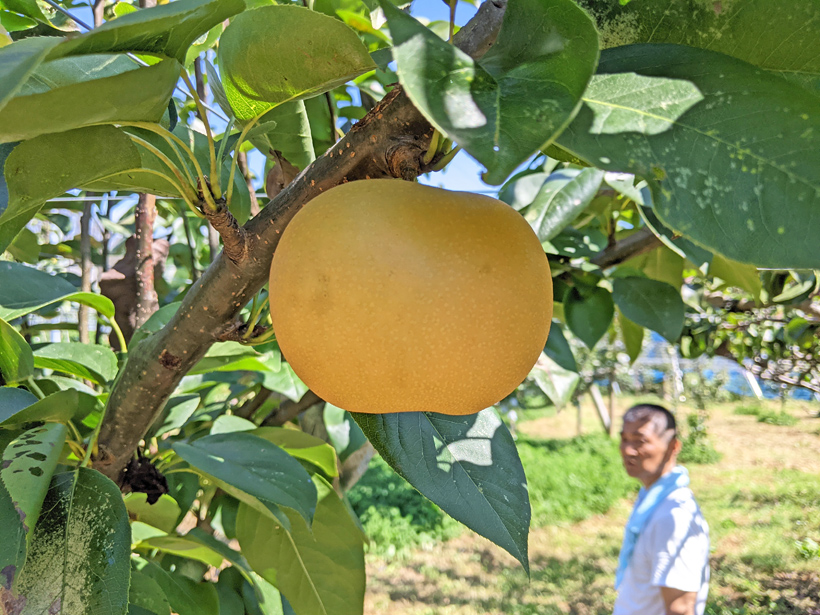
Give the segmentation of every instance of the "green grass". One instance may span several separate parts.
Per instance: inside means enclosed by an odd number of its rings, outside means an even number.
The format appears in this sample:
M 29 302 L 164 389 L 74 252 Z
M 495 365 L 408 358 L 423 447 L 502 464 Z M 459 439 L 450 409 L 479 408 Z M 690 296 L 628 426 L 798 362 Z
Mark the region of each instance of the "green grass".
M 782 411 L 777 412 L 769 410 L 770 411 L 761 411 L 758 415 L 758 422 L 779 426 L 793 426 L 800 422 L 798 418 L 786 412 Z
M 534 527 L 563 524 L 580 521 L 593 515 L 607 512 L 616 501 L 636 492 L 639 487 L 638 483 L 627 476 L 622 468 L 617 442 L 603 435 L 595 434 L 564 440 L 541 440 L 522 437 L 517 443 L 520 457 L 527 476 L 532 510 L 532 523 Z
M 757 416 L 764 410 L 761 406 L 757 404 L 742 404 L 735 407 L 733 411 L 734 414 L 739 415 Z

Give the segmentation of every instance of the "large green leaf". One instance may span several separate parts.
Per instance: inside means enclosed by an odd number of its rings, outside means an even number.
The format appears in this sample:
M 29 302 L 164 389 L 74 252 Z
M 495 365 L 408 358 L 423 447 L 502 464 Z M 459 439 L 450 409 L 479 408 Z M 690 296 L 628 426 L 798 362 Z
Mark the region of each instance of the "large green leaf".
M 386 462 L 415 488 L 456 519 L 509 552 L 529 571 L 528 548 L 527 542 L 530 518 L 530 508 L 526 479 L 512 436 L 493 409 L 486 409 L 476 414 L 460 416 L 415 412 L 373 415 L 356 413 L 352 415 L 370 441 Z
M 10 590 L 25 561 L 26 551 L 26 531 L 9 493 L 0 480 L 0 525 L 3 529 L 3 538 L 0 542 L 0 589 Z
M 643 277 L 625 277 L 614 279 L 612 297 L 615 303 L 626 318 L 640 325 L 655 331 L 673 344 L 680 337 L 684 324 L 685 308 L 679 290 L 667 283 Z
M 760 301 L 762 289 L 762 282 L 757 268 L 752 265 L 736 262 L 721 255 L 715 254 L 708 271 L 710 275 L 721 279 L 728 285 L 737 287 L 750 293 L 756 301 Z
M 21 264 L 10 262 L 0 262 L 0 317 L 11 320 L 56 302 L 65 300 L 78 302 L 93 308 L 110 319 L 114 316 L 114 306 L 110 299 L 101 295 L 77 292 L 77 288 L 65 279 Z
M 318 502 L 312 530 L 295 514 L 288 513 L 291 523 L 291 532 L 287 531 L 279 524 L 244 503 L 240 505 L 237 520 L 237 536 L 243 553 L 254 570 L 264 579 L 277 587 L 286 597 L 297 615 L 362 615 L 365 585 L 365 570 L 362 537 L 343 503 L 331 488 L 320 480 L 322 495 Z
M 36 0 L 3 0 L 3 5 L 8 9 L 36 20 L 48 23 L 47 19 L 39 7 Z
M 33 37 L 17 41 L 0 49 L 0 111 L 7 102 L 15 95 L 53 47 L 60 41 L 51 37 Z
M 577 337 L 589 348 L 593 348 L 608 329 L 614 313 L 614 306 L 612 296 L 606 289 L 599 287 L 588 289 L 580 289 L 576 286 L 569 290 L 563 301 L 565 320 L 572 333 Z
M 107 347 L 94 344 L 85 344 L 77 342 L 58 342 L 39 347 L 34 353 L 34 367 L 45 368 L 74 375 L 104 385 L 116 376 L 118 369 L 116 355 Z
M 15 383 L 25 380 L 33 375 L 33 358 L 31 348 L 22 335 L 4 320 L 0 317 L 0 375 L 6 383 Z
M 129 604 L 128 615 L 141 615 L 145 614 L 156 615 L 171 615 L 171 607 L 160 586 L 155 580 L 139 571 L 136 567 L 132 565 L 129 592 Z
M 341 21 L 302 7 L 290 6 L 267 6 L 242 13 L 234 18 L 221 37 L 219 48 L 219 67 L 226 95 L 236 118 L 243 122 L 259 116 L 278 104 L 306 98 L 332 89 L 376 66 L 354 32 Z
M 129 580 L 130 532 L 127 513 L 118 487 L 99 472 L 85 468 L 53 476 L 43 507 L 43 512 L 31 537 L 28 555 L 16 588 L 17 593 L 27 599 L 25 613 L 52 613 L 56 615 L 82 615 L 96 613 L 111 615 L 124 615 L 127 609 Z
M 67 432 L 66 426 L 58 423 L 51 423 L 24 431 L 12 440 L 2 453 L 2 463 L 0 467 L 0 478 L 7 489 L 27 533 L 31 531 L 37 520 L 65 441 Z
M 815 268 L 820 261 L 814 240 L 820 232 L 820 219 L 814 214 L 820 205 L 820 106 L 816 97 L 800 87 L 736 59 L 713 52 L 673 45 L 637 45 L 609 50 L 603 53 L 598 73 L 585 94 L 583 109 L 558 141 L 563 148 L 606 169 L 632 172 L 646 179 L 652 188 L 655 212 L 663 222 L 686 237 L 736 260 L 774 268 Z
M 579 4 L 590 9 L 598 22 L 602 48 L 637 43 L 674 43 L 721 52 L 770 70 L 779 72 L 788 77 L 816 88 L 820 82 L 820 60 L 818 44 L 820 40 L 820 6 L 812 0 L 733 0 L 729 2 L 713 2 L 654 0 L 632 0 L 628 3 L 596 0 L 580 0 Z
M 180 508 L 176 501 L 168 494 L 162 494 L 159 499 L 151 504 L 147 502 L 148 495 L 146 493 L 132 492 L 124 496 L 124 501 L 130 518 L 147 524 L 169 533 L 173 532 L 181 512 Z
M 166 4 L 133 12 L 106 23 L 85 34 L 71 38 L 54 49 L 49 56 L 51 60 L 71 55 L 133 52 L 159 55 L 175 59 L 181 63 L 185 62 L 187 50 L 193 42 L 213 27 L 246 8 L 243 0 L 176 0 Z
M 5 250 L 19 232 L 37 212 L 48 199 L 63 195 L 65 191 L 121 171 L 140 167 L 140 157 L 136 148 L 125 134 L 111 126 L 95 126 L 37 137 L 14 148 L 5 163 L 5 177 L 8 185 L 9 197 L 8 206 L 0 216 L 0 251 Z M 88 107 L 88 99 L 84 99 L 84 104 Z M 4 291 L 0 289 L 0 296 L 4 296 Z M 90 98 L 98 99 L 96 93 Z M 67 125 L 60 130 L 67 130 Z
M 538 386 L 550 399 L 554 406 L 560 410 L 569 402 L 580 380 L 579 372 L 566 369 L 544 353 L 539 359 L 530 374 Z
M 248 503 L 282 522 L 287 523 L 280 506 L 293 509 L 309 523 L 312 521 L 316 505 L 316 489 L 310 476 L 296 460 L 279 447 L 263 438 L 243 432 L 205 436 L 190 443 L 178 442 L 173 445 L 174 450 L 191 465 L 219 481 L 220 486 L 239 499 Z
M 83 418 L 82 414 L 87 413 L 96 406 L 96 398 L 75 389 L 67 389 L 58 391 L 25 407 L 7 411 L 0 401 L 0 425 L 19 425 L 38 421 L 57 422 L 64 422 L 76 418 Z
M 47 133 L 56 133 L 96 123 L 114 123 L 118 121 L 141 121 L 158 122 L 162 117 L 180 74 L 181 66 L 176 60 L 164 60 L 151 66 L 141 66 L 124 56 L 108 55 L 90 55 L 65 58 L 41 64 L 33 73 L 20 91 L 0 111 L 0 142 L 25 140 Z M 89 104 L 89 100 L 104 100 L 106 104 Z
M 154 563 L 140 558 L 133 558 L 133 564 L 136 570 L 153 580 L 161 589 L 163 594 L 167 599 L 173 612 L 179 615 L 219 615 L 219 603 L 214 585 L 210 583 L 198 583 L 178 573 L 171 573 L 167 572 Z
M 541 241 L 548 241 L 554 238 L 584 210 L 588 207 L 600 187 L 604 172 L 594 168 L 580 169 L 562 169 L 551 174 L 542 185 L 532 202 L 522 212 Z
M 0 417 L 9 417 L 34 404 L 38 401 L 37 397 L 28 391 L 24 389 L 9 387 L 0 387 Z
M 617 321 L 620 329 L 623 342 L 627 353 L 630 359 L 630 363 L 634 363 L 642 351 L 645 329 L 627 318 L 618 310 Z
M 361 429 L 348 412 L 327 402 L 324 407 L 323 416 L 325 426 L 329 439 L 337 453 L 339 459 L 342 463 L 353 453 L 362 447 L 367 441 Z
M 266 113 L 260 120 L 260 126 L 266 126 L 270 128 L 255 133 L 250 140 L 260 151 L 268 155 L 272 150 L 279 150 L 287 161 L 302 170 L 315 159 L 315 155 L 310 124 L 308 118 L 304 101 L 293 101 L 277 106 Z
M 183 557 L 200 561 L 212 567 L 219 568 L 223 561 L 223 557 L 209 547 L 184 536 L 177 536 L 167 535 L 165 536 L 157 536 L 149 538 L 140 542 L 136 547 L 143 547 L 149 549 L 157 549 L 161 551 L 174 554 Z
M 308 388 L 295 373 L 292 368 L 288 363 L 283 363 L 280 370 L 275 372 L 262 372 L 262 383 L 264 387 L 276 392 L 284 395 L 294 401 L 299 401 L 305 394 L 308 390 Z
M 436 128 L 454 140 L 488 169 L 483 180 L 498 185 L 521 163 L 556 136 L 573 117 L 598 59 L 598 42 L 594 25 L 585 12 L 570 0 L 518 0 L 508 5 L 501 30 L 493 47 L 478 61 L 441 39 L 430 30 L 386 1 L 381 0 L 394 42 L 393 56 L 397 63 L 399 79 L 413 103 Z
M 565 337 L 560 322 L 553 319 L 547 341 L 545 345 L 544 352 L 549 358 L 565 370 L 576 372 L 579 370 L 570 346 Z
M 336 456 L 333 446 L 322 440 L 302 431 L 277 427 L 261 427 L 254 430 L 253 434 L 271 442 L 280 447 L 293 457 L 310 463 L 317 467 L 328 476 L 333 477 L 338 475 Z

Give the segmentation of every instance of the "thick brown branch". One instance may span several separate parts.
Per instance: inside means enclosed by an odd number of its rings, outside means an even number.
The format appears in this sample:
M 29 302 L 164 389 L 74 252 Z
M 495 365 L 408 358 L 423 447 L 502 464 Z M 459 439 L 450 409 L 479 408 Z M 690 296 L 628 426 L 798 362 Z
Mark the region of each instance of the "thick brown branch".
M 230 212 L 224 200 L 218 200 L 216 210 L 212 210 L 205 206 L 201 209 L 209 223 L 222 239 L 223 247 L 223 252 L 222 256 L 234 263 L 239 263 L 246 258 L 248 251 L 245 229 L 240 226 L 235 218 Z
M 355 180 L 397 176 L 391 171 L 415 166 L 422 171 L 422 158 L 434 130 L 397 87 L 343 138 L 307 168 L 254 218 L 245 227 L 247 256 L 238 262 L 220 255 L 186 295 L 177 313 L 163 330 L 145 340 L 129 352 L 128 361 L 110 395 L 99 441 L 101 453 L 94 466 L 115 480 L 181 379 L 222 333 L 231 328 L 238 313 L 268 279 L 271 260 L 282 231 L 303 205 L 322 192 L 342 183 Z M 456 44 L 477 54 L 485 50 L 500 27 L 505 3 L 484 2 L 474 20 L 474 24 L 461 30 L 456 38 Z
M 604 269 L 617 265 L 637 256 L 653 250 L 661 245 L 661 240 L 648 228 L 644 227 L 624 238 L 607 247 L 590 260 L 592 263 Z

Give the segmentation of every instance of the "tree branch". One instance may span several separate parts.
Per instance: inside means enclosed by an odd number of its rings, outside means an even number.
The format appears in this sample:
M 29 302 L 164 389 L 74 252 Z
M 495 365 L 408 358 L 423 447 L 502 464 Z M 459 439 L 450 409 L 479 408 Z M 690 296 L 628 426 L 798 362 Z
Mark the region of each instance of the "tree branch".
M 146 194 L 140 194 L 136 208 L 135 221 L 137 295 L 135 329 L 144 324 L 153 313 L 157 311 L 159 307 L 157 294 L 154 285 L 153 229 L 157 213 L 155 196 Z
M 165 328 L 143 341 L 129 352 L 128 360 L 110 394 L 99 440 L 100 454 L 93 466 L 115 480 L 181 379 L 225 330 L 229 330 L 241 309 L 268 280 L 271 260 L 282 231 L 302 206 L 319 194 L 339 184 L 362 179 L 415 176 L 430 170 L 421 162 L 434 131 L 398 86 L 391 92 L 326 153 L 319 157 L 243 228 L 248 248 L 243 258 L 235 261 L 220 255 L 186 295 L 178 311 Z M 471 23 L 457 34 L 456 45 L 477 55 L 486 51 L 500 28 L 506 3 L 495 0 L 483 4 Z
M 295 418 L 300 414 L 315 405 L 324 401 L 313 392 L 308 390 L 298 402 L 287 400 L 282 403 L 278 408 L 263 420 L 260 426 L 280 426 Z
M 647 252 L 651 251 L 660 246 L 662 242 L 648 227 L 644 227 L 624 238 L 617 241 L 603 250 L 591 259 L 592 263 L 604 269 L 617 265 Z

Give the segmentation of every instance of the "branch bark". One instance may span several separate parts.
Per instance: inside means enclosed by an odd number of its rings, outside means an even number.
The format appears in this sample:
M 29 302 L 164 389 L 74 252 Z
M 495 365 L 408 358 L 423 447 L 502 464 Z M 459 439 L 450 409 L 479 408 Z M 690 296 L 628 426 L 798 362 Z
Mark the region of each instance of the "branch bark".
M 223 333 L 232 328 L 239 312 L 268 279 L 271 260 L 282 231 L 303 205 L 322 192 L 344 182 L 383 177 L 414 177 L 430 169 L 438 160 L 425 167 L 422 160 L 434 130 L 397 86 L 339 141 L 307 168 L 254 218 L 244 226 L 248 250 L 242 259 L 235 261 L 220 255 L 186 295 L 178 311 L 165 328 L 132 348 L 125 366 L 109 397 L 99 440 L 100 453 L 93 466 L 115 481 L 181 379 Z M 477 57 L 488 49 L 500 29 L 506 3 L 500 0 L 483 3 L 474 19 L 458 33 L 455 43 L 462 49 Z
M 90 234 L 90 224 L 92 213 L 92 201 L 90 200 L 85 202 L 83 212 L 81 218 L 80 242 L 81 264 L 81 292 L 91 292 L 91 276 L 92 262 Z M 78 330 L 80 343 L 87 344 L 90 342 L 89 328 L 89 309 L 84 305 L 80 305 L 78 312 Z
M 156 216 L 156 205 L 155 196 L 146 194 L 140 194 L 136 208 L 135 227 L 136 252 L 137 260 L 136 270 L 137 294 L 135 329 L 146 322 L 151 315 L 158 310 L 158 298 L 154 285 L 153 229 Z
M 637 256 L 653 250 L 661 245 L 661 241 L 649 228 L 645 227 L 610 245 L 591 259 L 592 263 L 604 269 L 617 265 Z

